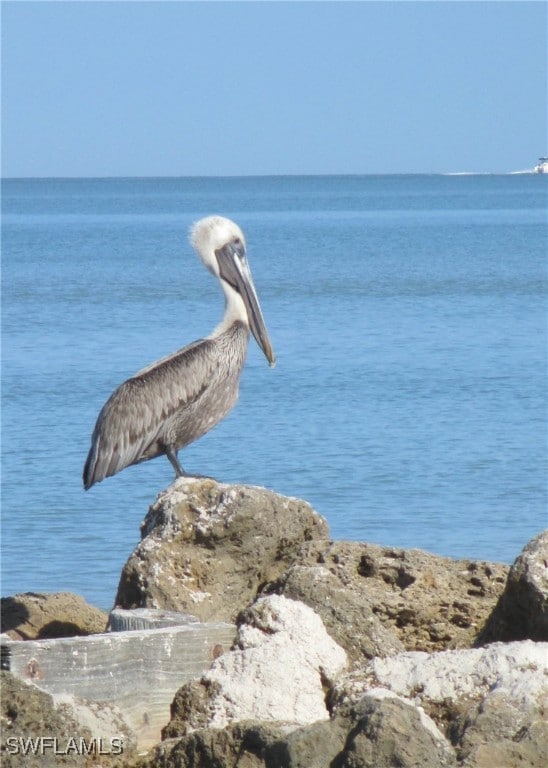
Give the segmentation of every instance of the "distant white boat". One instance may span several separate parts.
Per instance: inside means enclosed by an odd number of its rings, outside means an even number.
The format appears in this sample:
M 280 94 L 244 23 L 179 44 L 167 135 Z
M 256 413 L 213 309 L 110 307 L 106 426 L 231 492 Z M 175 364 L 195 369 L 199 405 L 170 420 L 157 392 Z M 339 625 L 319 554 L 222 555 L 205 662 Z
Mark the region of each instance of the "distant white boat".
M 533 169 L 533 173 L 548 174 L 548 156 L 544 156 L 539 158 L 537 165 Z

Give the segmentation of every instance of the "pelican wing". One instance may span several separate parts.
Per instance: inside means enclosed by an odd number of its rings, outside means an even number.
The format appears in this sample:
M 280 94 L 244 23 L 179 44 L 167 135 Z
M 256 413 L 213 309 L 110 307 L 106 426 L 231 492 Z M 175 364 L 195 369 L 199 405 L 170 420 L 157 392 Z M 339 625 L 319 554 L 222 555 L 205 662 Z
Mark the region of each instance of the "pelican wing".
M 146 458 L 151 458 L 161 452 L 154 447 L 161 438 L 165 425 L 175 414 L 195 401 L 207 388 L 217 366 L 214 340 L 202 339 L 146 367 L 125 382 L 113 393 L 100 412 L 92 437 L 92 443 L 84 469 L 84 485 L 86 489 L 125 468 Z

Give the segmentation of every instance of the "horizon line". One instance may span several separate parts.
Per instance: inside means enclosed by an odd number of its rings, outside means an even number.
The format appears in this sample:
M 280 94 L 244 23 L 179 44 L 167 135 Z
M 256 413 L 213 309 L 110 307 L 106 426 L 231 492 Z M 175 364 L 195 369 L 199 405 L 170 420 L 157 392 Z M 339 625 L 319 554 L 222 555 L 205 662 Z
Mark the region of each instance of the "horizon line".
M 402 176 L 437 176 L 522 175 L 546 175 L 531 169 L 513 171 L 403 171 L 381 172 L 347 173 L 276 173 L 238 174 L 190 174 L 186 175 L 176 174 L 155 174 L 145 175 L 141 174 L 129 175 L 44 175 L 0 176 L 0 181 L 55 180 L 131 180 L 154 179 L 199 179 L 208 178 L 212 179 L 275 178 L 331 177 Z

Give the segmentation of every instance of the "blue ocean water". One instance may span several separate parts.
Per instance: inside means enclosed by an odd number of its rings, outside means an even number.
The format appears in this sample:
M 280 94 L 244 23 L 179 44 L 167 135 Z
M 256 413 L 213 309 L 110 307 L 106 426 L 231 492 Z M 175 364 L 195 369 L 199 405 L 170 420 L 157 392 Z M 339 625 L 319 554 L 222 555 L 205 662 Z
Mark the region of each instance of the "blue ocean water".
M 547 525 L 546 360 L 546 211 L 548 176 L 425 176 L 4 180 L 2 189 L 3 323 L 3 436 L 2 592 L 71 590 L 106 609 L 112 605 L 121 568 L 139 539 L 139 525 L 149 505 L 174 476 L 165 457 L 128 469 L 84 493 L 80 478 L 96 416 L 112 389 L 142 366 L 209 333 L 222 316 L 220 287 L 194 256 L 186 237 L 191 222 L 216 212 L 234 218 L 246 232 L 250 262 L 278 363 L 272 370 L 252 340 L 236 409 L 212 432 L 180 453 L 184 468 L 225 481 L 267 486 L 281 493 L 307 499 L 328 520 L 333 538 L 371 541 L 387 545 L 423 548 L 444 555 L 511 562 L 526 542 Z

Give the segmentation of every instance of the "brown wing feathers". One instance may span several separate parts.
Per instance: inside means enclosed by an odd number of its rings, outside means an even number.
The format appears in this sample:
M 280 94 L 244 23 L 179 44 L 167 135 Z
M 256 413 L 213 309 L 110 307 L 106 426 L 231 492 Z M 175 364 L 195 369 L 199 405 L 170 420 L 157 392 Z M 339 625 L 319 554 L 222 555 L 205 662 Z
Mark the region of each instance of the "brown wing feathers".
M 92 439 L 92 443 L 84 469 L 84 485 L 86 489 L 106 478 L 141 460 L 163 452 L 162 450 L 154 451 L 154 444 L 160 440 L 165 426 L 178 410 L 183 409 L 199 397 L 207 387 L 211 375 L 213 342 L 206 338 L 148 367 L 125 382 L 113 393 L 99 414 Z

